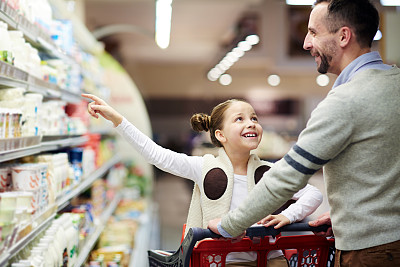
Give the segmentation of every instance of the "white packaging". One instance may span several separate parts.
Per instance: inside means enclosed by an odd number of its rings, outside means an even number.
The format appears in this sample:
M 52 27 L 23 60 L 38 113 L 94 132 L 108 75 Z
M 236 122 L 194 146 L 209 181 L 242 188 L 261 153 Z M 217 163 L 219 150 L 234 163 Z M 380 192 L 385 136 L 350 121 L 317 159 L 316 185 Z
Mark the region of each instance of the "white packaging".
M 21 165 L 16 165 L 11 168 L 11 174 L 12 178 L 13 186 L 15 190 L 30 190 L 37 189 L 39 186 L 39 180 L 40 172 L 38 166 L 35 164 L 19 164 Z
M 6 166 L 2 167 L 0 167 L 0 191 L 7 191 L 9 188 L 11 184 L 11 171 L 10 167 Z

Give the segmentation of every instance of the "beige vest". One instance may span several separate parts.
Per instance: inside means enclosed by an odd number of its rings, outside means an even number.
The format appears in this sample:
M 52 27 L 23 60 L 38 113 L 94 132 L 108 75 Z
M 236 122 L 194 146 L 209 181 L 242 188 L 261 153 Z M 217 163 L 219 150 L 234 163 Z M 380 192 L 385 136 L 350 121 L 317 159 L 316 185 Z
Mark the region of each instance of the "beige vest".
M 234 177 L 233 167 L 228 156 L 223 148 L 220 148 L 217 158 L 209 154 L 204 156 L 204 162 L 202 172 L 203 186 L 201 187 L 197 184 L 195 184 L 187 219 L 185 236 L 189 228 L 194 227 L 207 228 L 208 222 L 212 219 L 219 217 L 229 212 L 232 196 Z M 257 155 L 251 154 L 248 162 L 247 171 L 247 183 L 248 193 L 252 190 L 255 184 L 260 180 L 263 175 L 273 164 L 259 159 Z

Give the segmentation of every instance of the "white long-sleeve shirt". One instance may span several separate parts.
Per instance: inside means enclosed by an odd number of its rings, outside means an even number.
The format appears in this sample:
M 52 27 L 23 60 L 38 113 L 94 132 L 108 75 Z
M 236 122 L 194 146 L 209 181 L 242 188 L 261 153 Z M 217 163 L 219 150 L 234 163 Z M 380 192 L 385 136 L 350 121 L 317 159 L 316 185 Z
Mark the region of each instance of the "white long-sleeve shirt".
M 141 132 L 132 124 L 124 118 L 122 122 L 116 128 L 117 132 L 121 135 L 144 157 L 146 161 L 162 170 L 177 176 L 189 179 L 196 183 L 201 187 L 203 186 L 202 169 L 204 158 L 199 156 L 189 156 L 183 153 L 178 153 L 162 147 L 158 145 L 148 137 Z M 281 212 L 286 217 L 290 220 L 291 223 L 302 220 L 316 210 L 318 206 L 322 203 L 322 193 L 316 188 L 307 184 L 305 187 L 293 195 L 292 199 L 297 201 Z M 234 174 L 234 182 L 230 210 L 236 209 L 248 195 L 247 182 L 247 176 Z M 257 257 L 256 252 L 234 252 L 227 255 L 227 262 L 255 261 Z M 283 255 L 281 251 L 270 251 L 267 258 L 270 259 Z
M 196 183 L 202 188 L 202 175 L 203 157 L 199 156 L 190 156 L 183 153 L 178 153 L 162 147 L 157 144 L 139 130 L 132 124 L 124 118 L 120 125 L 116 127 L 117 132 L 123 136 L 145 159 L 146 161 L 160 169 L 174 175 L 189 179 Z M 291 223 L 302 220 L 313 212 L 322 203 L 322 195 L 320 191 L 313 186 L 307 184 L 304 188 L 294 194 L 292 199 L 297 201 L 281 213 L 290 220 Z M 234 180 L 233 193 L 231 203 L 230 210 L 235 209 L 247 196 L 247 176 L 234 174 Z

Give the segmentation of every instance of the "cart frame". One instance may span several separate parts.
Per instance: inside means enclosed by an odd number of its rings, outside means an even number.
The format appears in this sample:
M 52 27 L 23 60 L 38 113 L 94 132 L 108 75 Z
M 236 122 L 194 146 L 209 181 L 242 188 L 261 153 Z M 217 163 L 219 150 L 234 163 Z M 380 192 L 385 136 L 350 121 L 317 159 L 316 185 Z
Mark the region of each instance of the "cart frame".
M 196 228 L 190 228 L 179 249 L 174 252 L 163 252 L 155 250 L 148 251 L 149 263 L 149 267 L 224 267 L 227 254 L 234 252 L 242 252 L 253 251 L 257 253 L 258 267 L 265 267 L 268 253 L 272 250 L 282 250 L 291 267 L 310 266 L 314 267 L 333 266 L 334 258 L 334 239 L 317 236 L 313 234 L 282 236 L 280 232 L 288 232 L 311 231 L 318 232 L 325 231 L 329 226 L 312 227 L 305 223 L 296 223 L 277 229 L 271 227 L 257 226 L 246 229 L 246 237 L 237 243 L 233 243 L 228 239 L 216 239 L 221 237 L 208 229 Z M 271 242 L 268 236 L 277 237 L 275 241 Z

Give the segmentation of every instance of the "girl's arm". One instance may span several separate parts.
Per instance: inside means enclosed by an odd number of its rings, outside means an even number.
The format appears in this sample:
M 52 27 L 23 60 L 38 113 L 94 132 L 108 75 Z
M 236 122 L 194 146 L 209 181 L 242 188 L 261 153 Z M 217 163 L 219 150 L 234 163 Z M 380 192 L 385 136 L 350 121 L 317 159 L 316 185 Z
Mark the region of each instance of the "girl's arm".
M 323 196 L 321 192 L 315 187 L 309 184 L 308 183 L 305 187 L 296 193 L 294 195 L 292 199 L 297 201 L 291 205 L 281 213 L 290 220 L 290 223 L 303 220 L 306 217 L 311 214 L 319 207 L 323 200 Z
M 118 133 L 122 136 L 133 146 L 135 150 L 143 156 L 147 162 L 161 169 L 174 175 L 186 178 L 192 180 L 196 183 L 201 180 L 201 171 L 203 163 L 203 157 L 189 156 L 182 153 L 178 153 L 162 147 L 157 144 L 139 130 L 104 101 L 96 96 L 87 94 L 83 94 L 82 96 L 94 100 L 88 106 L 88 111 L 93 117 L 98 118 L 98 113 L 102 116 L 113 123 Z
M 275 228 L 279 228 L 283 226 L 294 222 L 303 220 L 307 216 L 313 213 L 320 205 L 322 203 L 323 197 L 322 193 L 315 187 L 308 184 L 302 189 L 293 195 L 292 200 L 296 200 L 296 202 L 290 205 L 287 209 L 283 210 L 280 214 L 276 215 L 269 215 L 258 222 L 261 224 L 263 224 L 267 227 L 272 225 L 276 225 Z

